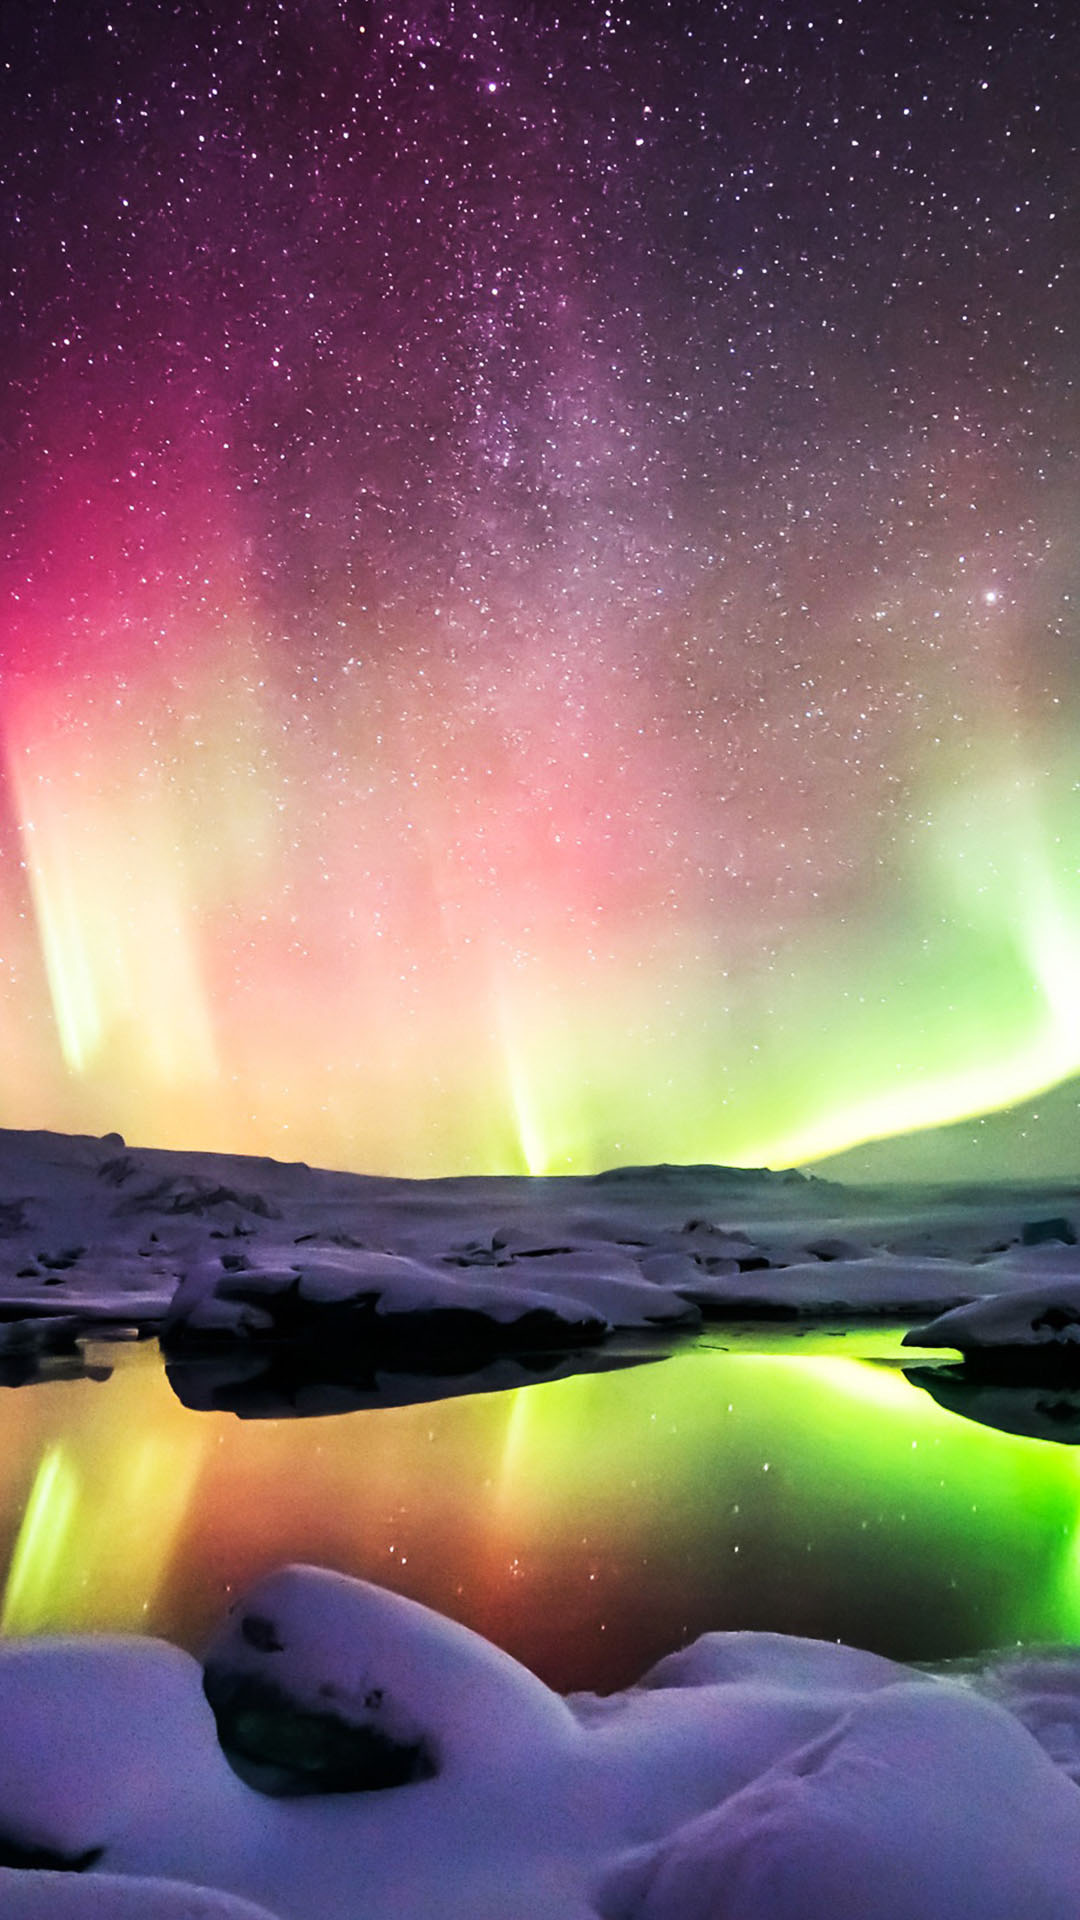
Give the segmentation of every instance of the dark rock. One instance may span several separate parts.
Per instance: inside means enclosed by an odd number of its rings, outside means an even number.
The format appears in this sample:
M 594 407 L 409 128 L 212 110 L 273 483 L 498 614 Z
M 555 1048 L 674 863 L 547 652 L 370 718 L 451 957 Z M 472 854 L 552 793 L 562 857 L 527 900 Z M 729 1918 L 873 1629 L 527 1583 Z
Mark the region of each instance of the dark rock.
M 1042 1313 L 1031 1319 L 1031 1330 L 1036 1333 L 1044 1330 L 1057 1334 L 1070 1327 L 1080 1326 L 1080 1309 L 1063 1305 L 1048 1306 Z
M 240 1631 L 245 1642 L 260 1652 L 276 1652 L 284 1650 L 284 1643 L 278 1636 L 273 1621 L 261 1615 L 250 1613 L 242 1616 L 240 1620 Z
M 365 1251 L 371 1250 L 368 1242 L 345 1230 L 325 1231 L 312 1230 L 294 1237 L 294 1244 L 299 1245 L 314 1243 L 337 1246 L 342 1248 Z
M 6 1355 L 17 1354 L 74 1354 L 78 1352 L 77 1339 L 85 1331 L 84 1324 L 77 1315 L 41 1312 L 32 1315 L 5 1319 L 0 1324 L 0 1352 Z
M 444 1256 L 445 1264 L 463 1268 L 476 1267 L 495 1267 L 505 1263 L 500 1258 L 493 1245 L 474 1242 L 465 1245 Z
M 1068 1245 L 1075 1245 L 1077 1241 L 1077 1234 L 1070 1221 L 1062 1216 L 1022 1223 L 1021 1239 L 1023 1246 L 1034 1246 L 1050 1242 L 1058 1242 Z
M 120 1187 L 138 1171 L 138 1162 L 130 1155 L 120 1154 L 102 1163 L 97 1170 L 98 1178 L 116 1187 Z
M 853 1242 L 840 1238 L 827 1236 L 806 1243 L 805 1252 L 811 1257 L 825 1263 L 845 1260 L 859 1257 L 863 1249 L 858 1248 Z
M 101 1845 L 75 1855 L 62 1853 L 46 1846 L 35 1846 L 0 1832 L 0 1868 L 84 1872 L 96 1865 L 102 1857 L 104 1849 Z
M 193 1215 L 201 1216 L 224 1206 L 232 1206 L 266 1219 L 279 1219 L 281 1212 L 257 1192 L 243 1192 L 200 1175 L 191 1174 L 165 1178 L 131 1195 L 117 1207 L 116 1212 L 121 1215 L 155 1212 L 173 1216 Z
M 382 1791 L 432 1777 L 437 1772 L 434 1757 L 422 1740 L 400 1742 L 376 1723 L 384 1704 L 381 1689 L 368 1696 L 364 1703 L 373 1718 L 363 1720 L 347 1719 L 328 1706 L 320 1712 L 301 1706 L 274 1682 L 257 1674 L 243 1673 L 210 1662 L 204 1671 L 204 1690 L 215 1717 L 221 1748 L 239 1776 L 256 1790 L 277 1797 L 296 1797 L 316 1794 Z M 273 1635 L 273 1622 L 260 1621 L 260 1629 Z M 247 1617 L 240 1628 L 249 1639 Z M 274 1649 L 282 1650 L 275 1634 Z

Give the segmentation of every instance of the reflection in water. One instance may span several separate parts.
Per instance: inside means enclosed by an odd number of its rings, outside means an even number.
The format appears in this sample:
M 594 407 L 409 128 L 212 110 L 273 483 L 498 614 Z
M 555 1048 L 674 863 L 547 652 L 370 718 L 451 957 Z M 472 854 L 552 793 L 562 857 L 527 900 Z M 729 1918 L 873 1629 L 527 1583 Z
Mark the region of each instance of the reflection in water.
M 805 1341 L 796 1355 L 694 1350 L 655 1365 L 487 1395 L 303 1421 L 256 1421 L 186 1409 L 171 1392 L 153 1348 L 110 1349 L 111 1381 L 67 1380 L 0 1394 L 0 1543 L 11 1555 L 2 1614 L 6 1631 L 143 1628 L 198 1648 L 237 1589 L 281 1560 L 307 1559 L 373 1578 L 455 1616 L 506 1647 L 557 1686 L 622 1684 L 661 1653 L 712 1627 L 764 1627 L 844 1639 L 904 1658 L 938 1659 L 1013 1640 L 1080 1638 L 1080 1465 L 1074 1452 L 961 1421 L 890 1367 L 808 1354 Z
M 436 1401 L 464 1395 L 510 1391 L 531 1384 L 570 1377 L 585 1372 L 607 1372 L 667 1356 L 671 1349 L 670 1337 L 662 1346 L 635 1335 L 631 1352 L 629 1339 L 578 1352 L 505 1356 L 469 1371 L 424 1375 L 359 1363 L 348 1347 L 337 1356 L 327 1347 L 304 1344 L 248 1348 L 241 1344 L 235 1352 L 169 1358 L 164 1369 L 172 1389 L 185 1406 L 201 1412 L 231 1412 L 244 1419 L 323 1418 L 335 1414 Z
M 25 1508 L 13 1542 L 0 1622 L 4 1632 L 19 1633 L 66 1628 L 144 1629 L 192 1505 L 210 1435 L 177 1430 L 175 1422 L 161 1418 L 152 1390 L 157 1366 L 120 1367 L 106 1392 L 91 1381 L 53 1383 L 0 1401 L 0 1418 L 14 1455 L 19 1452 L 19 1427 L 56 1436 L 45 1441 L 25 1499 Z M 3 1487 L 3 1517 L 11 1516 L 10 1486 Z
M 929 1393 L 940 1405 L 962 1417 L 1011 1434 L 1036 1438 L 1064 1445 L 1080 1445 L 1080 1386 L 1072 1382 L 1055 1383 L 1051 1380 L 1016 1382 L 994 1377 L 960 1364 L 905 1368 L 905 1377 L 914 1385 Z
M 44 1453 L 27 1501 L 25 1514 L 13 1550 L 0 1624 L 5 1633 L 31 1631 L 48 1618 L 51 1598 L 60 1583 L 61 1571 L 79 1499 L 77 1476 L 62 1444 L 50 1445 Z

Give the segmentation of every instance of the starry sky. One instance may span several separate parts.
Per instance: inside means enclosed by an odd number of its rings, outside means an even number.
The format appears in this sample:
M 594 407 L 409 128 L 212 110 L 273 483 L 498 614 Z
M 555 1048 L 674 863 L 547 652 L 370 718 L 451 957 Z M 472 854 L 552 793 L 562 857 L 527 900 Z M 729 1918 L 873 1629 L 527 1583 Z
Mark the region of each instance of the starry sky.
M 785 1163 L 1017 1101 L 1080 1070 L 1080 735 L 1075 94 L 1080 21 L 1070 0 L 971 5 L 565 0 L 37 0 L 9 22 L 2 79 L 4 459 L 0 465 L 0 1124 L 123 1131 L 143 1143 L 251 1151 L 385 1172 L 566 1171 L 656 1159 Z

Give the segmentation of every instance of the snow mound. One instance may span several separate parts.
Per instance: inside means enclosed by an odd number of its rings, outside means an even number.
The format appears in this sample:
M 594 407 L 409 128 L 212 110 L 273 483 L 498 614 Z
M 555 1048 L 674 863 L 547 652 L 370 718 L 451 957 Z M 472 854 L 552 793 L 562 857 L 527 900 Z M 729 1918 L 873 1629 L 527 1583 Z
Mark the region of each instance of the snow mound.
M 974 1684 L 1018 1718 L 1057 1766 L 1080 1785 L 1080 1649 L 1066 1647 L 1031 1652 L 1010 1653 L 984 1667 Z
M 664 1689 L 766 1682 L 773 1686 L 783 1685 L 806 1692 L 844 1689 L 856 1694 L 908 1678 L 910 1669 L 885 1657 L 836 1642 L 827 1642 L 772 1632 L 725 1631 L 704 1634 L 687 1647 L 660 1660 L 639 1679 L 639 1688 Z
M 96 1875 L 89 1877 L 46 1871 L 15 1871 L 0 1869 L 0 1911 L 6 1920 L 279 1920 L 268 1908 L 220 1892 L 169 1880 Z
M 1057 1278 L 1007 1294 L 999 1294 L 943 1313 L 928 1324 L 908 1331 L 902 1344 L 924 1348 L 952 1347 L 967 1355 L 1018 1353 L 1030 1356 L 1050 1355 L 1058 1362 L 1068 1358 L 1080 1369 L 1080 1275 Z
M 603 1920 L 944 1920 L 1064 1920 L 1080 1911 L 1080 1795 L 1008 1713 L 960 1688 L 939 1682 L 915 1682 L 887 1688 L 860 1702 L 833 1729 L 658 1845 L 629 1857 L 601 1882 L 596 1902 Z
M 0 1852 L 14 1844 L 22 1853 L 54 1856 L 53 1864 L 101 1855 L 130 1827 L 187 1812 L 193 1804 L 216 1799 L 223 1808 L 241 1791 L 221 1757 L 211 1713 L 202 1695 L 200 1666 L 191 1656 L 172 1646 L 136 1637 L 70 1638 L 2 1642 L 0 1648 Z
M 117 1639 L 0 1643 L 0 1911 L 22 1920 L 133 1920 L 388 1920 L 843 1920 L 1075 1920 L 1080 1905 L 1080 1652 L 995 1660 L 963 1680 L 930 1678 L 856 1649 L 769 1634 L 715 1633 L 660 1662 L 623 1694 L 562 1698 L 484 1639 L 402 1597 L 320 1568 L 290 1567 L 262 1579 L 222 1625 L 204 1668 L 164 1643 Z M 338 1759 L 379 1750 L 424 1756 L 389 1778 L 342 1779 Z M 230 1741 L 247 1745 L 248 1778 L 240 1779 L 221 1750 L 209 1697 Z
M 348 1343 L 373 1356 L 419 1352 L 511 1352 L 597 1342 L 609 1332 L 611 1323 L 595 1306 L 603 1285 L 591 1287 L 591 1300 L 576 1299 L 554 1286 L 502 1284 L 455 1269 L 440 1269 L 405 1256 L 341 1248 L 290 1260 L 286 1249 L 268 1247 L 262 1263 L 246 1255 L 207 1256 L 192 1265 L 180 1285 L 164 1324 L 163 1337 L 169 1351 L 239 1338 Z M 656 1318 L 687 1319 L 693 1312 L 685 1303 L 672 1301 L 655 1291 Z M 616 1304 L 632 1319 L 628 1288 L 615 1282 Z
M 314 1567 L 286 1567 L 262 1579 L 231 1616 L 207 1652 L 203 1685 L 221 1724 L 223 1712 L 232 1726 L 237 1696 L 245 1702 L 261 1698 L 310 1721 L 332 1719 L 343 1734 L 353 1733 L 359 1755 L 371 1751 L 375 1776 L 379 1747 L 396 1784 L 447 1772 L 520 1770 L 524 1738 L 548 1747 L 575 1737 L 575 1719 L 564 1701 L 525 1668 L 469 1630 L 404 1597 L 347 1576 Z M 411 1756 L 413 1765 L 395 1766 L 395 1756 Z

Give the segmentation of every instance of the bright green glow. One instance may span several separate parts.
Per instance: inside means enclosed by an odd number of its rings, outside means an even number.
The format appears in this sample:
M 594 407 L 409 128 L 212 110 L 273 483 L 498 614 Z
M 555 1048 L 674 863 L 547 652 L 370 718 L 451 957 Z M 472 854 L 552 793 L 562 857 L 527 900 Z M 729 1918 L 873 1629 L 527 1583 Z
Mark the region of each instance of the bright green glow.
M 644 968 L 637 983 L 585 969 L 571 997 L 526 991 L 526 979 L 503 1009 L 501 1043 L 522 1162 L 534 1172 L 586 1171 L 627 1162 L 677 1161 L 776 1166 L 814 1159 L 863 1141 L 988 1112 L 1045 1090 L 1080 1069 L 1080 810 L 1069 767 L 1038 781 L 1017 771 L 1003 746 L 995 770 L 961 777 L 926 803 L 927 823 L 913 837 L 907 870 L 883 880 L 883 899 L 844 926 L 806 921 L 765 966 L 716 971 L 723 946 L 689 957 L 672 947 L 670 977 Z
M 603 1417 L 613 1392 L 610 1378 L 597 1376 L 519 1392 L 507 1436 L 500 1498 L 507 1510 L 541 1514 L 533 1524 L 594 1540 L 602 1527 L 631 1564 L 640 1548 L 681 1566 L 688 1549 L 681 1513 L 721 1579 L 728 1554 L 771 1557 L 781 1573 L 760 1576 L 771 1607 L 793 1551 L 842 1593 L 861 1585 L 909 1596 L 914 1618 L 925 1607 L 923 1658 L 936 1657 L 931 1593 L 945 1568 L 960 1590 L 975 1582 L 981 1619 L 972 1647 L 1022 1640 L 1080 1639 L 1080 1452 L 964 1422 L 912 1387 L 895 1367 L 802 1354 L 797 1356 L 692 1354 L 622 1378 L 627 1415 L 617 1426 Z M 606 1489 L 620 1514 L 597 1521 L 596 1488 Z M 794 1630 L 840 1631 L 817 1615 Z
M 51 1618 L 53 1598 L 79 1500 L 79 1478 L 63 1446 L 58 1443 L 46 1449 L 36 1474 L 12 1556 L 0 1620 L 0 1631 L 7 1633 L 34 1632 Z
M 204 977 L 209 923 L 228 895 L 214 893 L 201 830 L 178 865 L 177 797 L 143 792 L 120 734 L 92 765 L 69 765 L 72 744 L 33 746 L 36 725 L 8 740 L 7 767 L 20 817 L 45 979 L 55 1015 L 55 1060 L 32 1060 L 47 1022 L 24 1044 L 40 1091 L 37 1118 L 66 1128 L 119 1129 L 147 1143 L 264 1152 L 387 1173 L 566 1172 L 661 1160 L 775 1165 L 816 1158 L 863 1140 L 959 1119 L 1028 1097 L 1080 1069 L 1080 811 L 1071 750 L 1037 777 L 1024 771 L 1012 746 L 976 763 L 973 750 L 907 796 L 916 824 L 882 823 L 880 867 L 871 859 L 850 897 L 807 890 L 794 906 L 760 892 L 746 918 L 673 890 L 643 915 L 628 874 L 580 871 L 568 895 L 563 859 L 574 838 L 572 811 L 546 880 L 520 873 L 508 848 L 465 881 L 437 828 L 443 788 L 435 780 L 423 855 L 415 853 L 415 915 L 367 940 L 362 909 L 332 953 L 349 954 L 345 985 L 327 959 L 325 996 L 303 993 L 288 966 L 277 982 L 274 940 L 261 953 L 260 989 L 222 1017 Z M 226 781 L 229 820 L 248 829 L 217 733 L 214 792 Z M 0 1090 L 0 1119 L 26 1123 L 23 1074 Z M 619 904 L 601 938 L 594 885 L 618 880 Z M 356 846 L 357 871 L 334 899 L 367 900 L 367 852 Z M 258 926 L 263 926 L 265 873 L 256 866 Z M 243 835 L 234 849 L 237 874 L 250 871 Z M 269 816 L 251 825 L 256 840 L 272 834 Z M 491 873 L 505 870 L 496 913 Z
M 1056 809 L 1060 831 L 1052 832 L 1043 819 L 1032 780 L 1016 777 L 978 786 L 941 806 L 927 882 L 928 906 L 941 909 L 935 936 L 952 958 L 926 980 L 929 1006 L 936 991 L 946 1030 L 913 1007 L 892 1069 L 902 1084 L 878 1086 L 867 1096 L 837 1103 L 814 1121 L 758 1144 L 748 1163 L 762 1159 L 811 1160 L 863 1140 L 977 1115 L 1040 1093 L 1080 1070 L 1080 893 L 1074 783 Z M 883 1009 L 895 1019 L 905 1012 L 903 991 L 883 996 Z M 932 1043 L 928 1055 L 923 1044 L 903 1058 L 911 1031 Z
M 0 1397 L 0 1455 L 12 1487 L 0 1483 L 0 1513 L 32 1481 L 30 1501 L 16 1534 L 2 1620 L 5 1631 L 143 1628 L 199 1646 L 226 1602 L 264 1569 L 290 1559 L 317 1561 L 381 1581 L 467 1621 L 562 1684 L 617 1684 L 688 1633 L 734 1625 L 776 1627 L 863 1642 L 919 1659 L 1019 1640 L 1080 1639 L 1080 1451 L 999 1432 L 962 1419 L 907 1383 L 892 1362 L 897 1339 L 875 1331 L 869 1346 L 885 1365 L 846 1359 L 851 1343 L 811 1337 L 763 1352 L 697 1349 L 662 1363 L 492 1395 L 321 1420 L 264 1422 L 188 1412 L 171 1394 L 148 1348 L 112 1353 L 118 1369 L 107 1386 L 76 1382 Z

